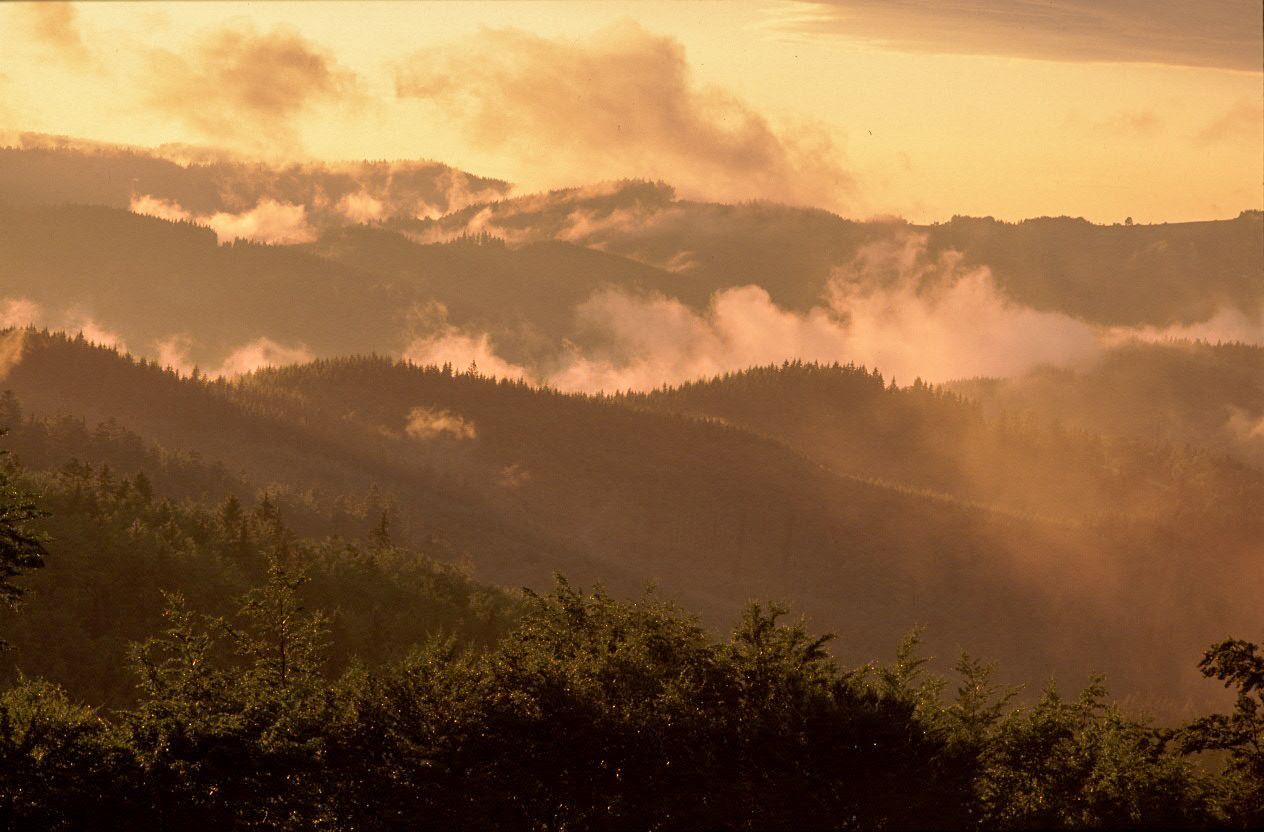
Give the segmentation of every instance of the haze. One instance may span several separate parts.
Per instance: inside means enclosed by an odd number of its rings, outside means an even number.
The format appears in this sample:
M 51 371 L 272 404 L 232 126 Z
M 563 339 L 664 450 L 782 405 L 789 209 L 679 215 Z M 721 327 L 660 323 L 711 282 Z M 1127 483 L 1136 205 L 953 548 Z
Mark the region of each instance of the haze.
M 1264 829 L 1264 13 L 1260 0 L 801 1 L 750 3 L 13 3 L 0 5 L 0 828 L 101 829 Z

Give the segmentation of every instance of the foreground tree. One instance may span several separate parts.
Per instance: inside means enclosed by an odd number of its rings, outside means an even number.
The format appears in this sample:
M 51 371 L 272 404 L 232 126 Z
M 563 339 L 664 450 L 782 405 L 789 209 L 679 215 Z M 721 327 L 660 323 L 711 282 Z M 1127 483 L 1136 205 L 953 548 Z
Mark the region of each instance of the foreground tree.
M 1232 824 L 1245 828 L 1264 828 L 1264 658 L 1257 644 L 1235 639 L 1229 639 L 1211 647 L 1198 666 L 1206 677 L 1220 680 L 1237 691 L 1233 713 L 1211 715 L 1195 721 L 1186 729 L 1185 746 L 1190 752 L 1217 751 L 1228 754 L 1225 776 L 1221 779 L 1221 799 L 1226 817 Z
M 13 580 L 27 571 L 43 567 L 46 554 L 43 538 L 33 528 L 34 522 L 45 516 L 35 503 L 32 497 L 16 488 L 13 482 L 13 471 L 6 451 L 0 450 L 0 606 L 14 607 L 22 596 L 22 591 Z M 6 431 L 0 430 L 0 437 Z

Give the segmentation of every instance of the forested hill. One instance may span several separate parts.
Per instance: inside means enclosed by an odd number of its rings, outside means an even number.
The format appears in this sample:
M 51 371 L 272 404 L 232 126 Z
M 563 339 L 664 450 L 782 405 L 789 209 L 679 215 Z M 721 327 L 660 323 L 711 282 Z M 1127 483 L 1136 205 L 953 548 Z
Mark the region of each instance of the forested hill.
M 0 202 L 11 205 L 91 204 L 127 209 L 135 197 L 146 196 L 169 201 L 198 216 L 251 209 L 262 199 L 304 206 L 313 222 L 349 222 L 336 208 L 348 195 L 367 194 L 381 203 L 386 217 L 399 211 L 412 215 L 424 210 L 454 210 L 474 195 L 503 195 L 510 189 L 507 182 L 472 175 L 433 161 L 270 164 L 191 147 L 168 147 L 155 150 L 120 146 L 28 133 L 18 136 L 17 146 L 0 147 Z
M 942 388 L 921 383 L 898 387 L 862 367 L 795 362 L 759 368 L 652 392 L 620 397 L 630 405 L 719 419 L 779 440 L 839 472 L 920 487 L 963 499 L 1052 517 L 1083 519 L 1109 512 L 1147 519 L 1181 513 L 1229 516 L 1249 534 L 1257 531 L 1257 506 L 1264 502 L 1264 472 L 1250 464 L 1259 456 L 1248 426 L 1264 418 L 1264 369 L 1259 348 L 1189 344 L 1129 344 L 1109 351 L 1083 371 L 1040 370 L 1026 379 L 968 382 Z M 1199 399 L 1177 406 L 1183 390 L 1196 391 Z M 1153 420 L 1161 418 L 1164 430 L 1156 435 Z M 965 394 L 983 396 L 986 405 Z
M 1025 679 L 1109 669 L 1119 689 L 1169 701 L 1206 693 L 1186 657 L 1235 626 L 1249 627 L 1249 600 L 1260 591 L 1258 538 L 1245 540 L 1237 517 L 1204 516 L 1193 506 L 1189 518 L 1100 517 L 1086 524 L 1056 523 L 840 475 L 779 441 L 712 419 L 649 411 L 620 400 L 565 395 L 513 383 L 377 358 L 342 359 L 256 373 L 234 383 L 189 379 L 62 336 L 25 332 L 20 360 L 5 379 L 30 421 L 67 413 L 92 424 L 111 417 L 141 440 L 225 465 L 227 482 L 247 482 L 325 506 L 378 493 L 402 546 L 443 539 L 445 552 L 465 552 L 477 576 L 495 583 L 541 586 L 555 569 L 629 593 L 653 579 L 667 592 L 724 621 L 748 597 L 779 597 L 802 609 L 818 627 L 839 632 L 841 654 L 861 659 L 876 656 L 914 623 L 926 624 L 933 652 L 950 657 L 958 644 L 1001 660 L 1012 674 Z M 890 395 L 894 400 L 935 401 L 969 421 L 971 406 L 941 394 L 914 391 Z M 214 479 L 203 477 L 205 498 L 216 499 Z M 1187 610 L 1180 618 L 1160 613 L 1173 607 Z
M 233 350 L 262 338 L 320 356 L 375 352 L 400 354 L 414 334 L 428 334 L 426 327 L 448 323 L 491 332 L 499 355 L 519 363 L 555 353 L 573 326 L 574 307 L 602 288 L 683 295 L 691 302 L 705 304 L 707 290 L 664 271 L 613 255 L 561 242 L 544 242 L 512 249 L 499 240 L 468 239 L 422 246 L 394 232 L 364 227 L 331 230 L 311 245 L 265 245 L 242 241 L 220 246 L 213 230 L 187 222 L 171 222 L 118 209 L 89 205 L 5 207 L 0 203 L 0 302 L 22 300 L 36 304 L 57 328 L 83 327 L 87 317 L 139 354 L 156 358 L 162 342 L 180 345 L 184 361 L 213 369 Z
M 1107 325 L 1155 325 L 1206 320 L 1226 305 L 1254 314 L 1264 306 L 1264 213 L 1250 210 L 1228 220 L 1148 225 L 1096 225 L 1078 217 L 1043 217 L 1008 223 L 991 218 L 955 217 L 944 223 L 917 226 L 900 220 L 857 222 L 823 211 L 762 203 L 726 205 L 681 200 L 664 183 L 626 182 L 476 204 L 429 221 L 399 218 L 392 224 L 429 239 L 456 234 L 473 227 L 517 241 L 559 238 L 678 271 L 711 289 L 752 284 L 764 286 L 778 304 L 801 309 L 816 304 L 834 269 L 849 262 L 867 246 L 922 234 L 931 259 L 948 250 L 962 252 L 964 264 L 988 266 L 1003 291 L 1015 302 Z
M 1098 432 L 1212 449 L 1264 469 L 1264 345 L 1178 341 L 1147 343 L 1133 341 L 1116 346 L 1091 362 L 1067 368 L 1041 368 L 1016 378 L 963 380 L 949 385 L 950 389 L 979 402 L 987 413 L 1025 413 Z

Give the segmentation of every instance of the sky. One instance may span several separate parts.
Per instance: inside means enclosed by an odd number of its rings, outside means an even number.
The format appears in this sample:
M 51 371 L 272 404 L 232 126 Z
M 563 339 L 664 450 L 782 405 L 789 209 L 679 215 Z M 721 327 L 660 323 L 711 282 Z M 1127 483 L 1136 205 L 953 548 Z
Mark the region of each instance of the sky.
M 521 193 L 630 176 L 669 181 L 686 197 L 728 201 L 763 199 L 818 206 L 855 218 L 897 214 L 915 222 L 943 221 L 958 213 L 1007 219 L 1066 214 L 1101 222 L 1159 222 L 1222 218 L 1264 207 L 1264 82 L 1260 0 L 962 0 L 932 4 L 903 0 L 737 2 L 286 3 L 0 4 L 0 131 L 30 131 L 144 146 L 174 143 L 214 146 L 273 159 L 436 159 L 477 174 L 508 179 Z

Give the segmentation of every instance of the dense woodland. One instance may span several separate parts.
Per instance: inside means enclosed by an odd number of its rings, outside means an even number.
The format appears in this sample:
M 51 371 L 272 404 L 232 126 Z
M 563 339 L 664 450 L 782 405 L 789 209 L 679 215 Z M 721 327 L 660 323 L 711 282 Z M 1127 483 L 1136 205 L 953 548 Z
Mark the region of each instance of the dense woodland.
M 505 594 L 394 545 L 384 522 L 372 529 L 368 546 L 298 540 L 268 500 L 246 507 L 231 499 L 217 513 L 155 494 L 147 476 L 123 479 L 79 466 L 52 477 L 34 477 L 9 465 L 0 484 L 0 585 L 11 608 L 4 628 L 30 647 L 43 634 L 80 651 L 70 668 L 40 665 L 40 651 L 18 654 L 22 665 L 65 676 L 114 701 L 95 709 L 33 673 L 10 678 L 0 696 L 0 822 L 7 828 L 113 828 L 406 829 L 421 823 L 448 828 L 1183 828 L 1258 825 L 1264 818 L 1263 659 L 1254 643 L 1228 640 L 1207 649 L 1199 668 L 1238 692 L 1232 710 L 1168 729 L 1129 716 L 1110 703 L 1099 679 L 1075 693 L 1051 685 L 1025 706 L 993 681 L 991 666 L 963 654 L 951 680 L 928 674 L 914 634 L 886 662 L 844 668 L 828 653 L 829 638 L 815 635 L 776 606 L 748 605 L 727 638 L 717 640 L 693 617 L 651 593 L 627 602 L 559 582 L 549 593 Z M 27 591 L 86 613 L 84 622 L 35 618 L 17 603 Z M 112 570 L 126 560 L 127 582 Z
M 0 153 L 0 779 L 0 829 L 827 829 L 1254 828 L 1264 825 L 1264 346 L 1153 335 L 1220 317 L 1250 324 L 1264 311 L 1264 214 L 1206 223 L 1101 226 L 1065 216 L 1012 223 L 965 217 L 926 227 L 763 203 L 723 205 L 683 200 L 665 183 L 622 181 L 511 199 L 509 185 L 429 162 L 270 165 L 180 146 L 150 152 L 27 135 Z M 918 262 L 987 267 L 998 304 L 1056 314 L 1095 343 L 1080 359 L 939 385 L 854 361 L 779 361 L 639 392 L 568 393 L 538 382 L 568 357 L 616 355 L 620 346 L 582 311 L 610 291 L 693 321 L 726 289 L 756 284 L 786 316 L 804 322 L 845 279 L 933 295 L 963 273 L 953 268 L 854 270 L 870 251 L 903 245 Z M 207 215 L 248 211 L 266 199 L 289 204 L 309 234 L 288 244 L 220 240 Z M 448 331 L 481 343 L 537 380 L 497 378 L 470 362 L 408 360 L 411 339 Z M 197 221 L 169 221 L 127 210 L 139 195 L 175 203 Z M 265 342 L 293 350 L 217 372 L 232 349 Z M 339 206 L 352 195 L 381 209 L 366 223 Z
M 385 512 L 397 543 L 461 563 L 478 579 L 501 585 L 542 587 L 555 571 L 627 595 L 651 582 L 719 627 L 753 596 L 791 599 L 814 627 L 847 634 L 839 655 L 858 662 L 877 657 L 914 623 L 927 625 L 929 649 L 943 657 L 964 646 L 999 660 L 1008 680 L 1036 684 L 1050 673 L 1077 678 L 1109 668 L 1118 690 L 1172 716 L 1214 702 L 1187 659 L 1223 632 L 1256 628 L 1253 600 L 1260 591 L 1260 473 L 1246 465 L 1194 450 L 982 422 L 976 408 L 950 394 L 917 386 L 896 389 L 862 368 L 787 365 L 713 383 L 736 391 L 763 378 L 787 391 L 814 375 L 835 380 L 820 386 L 845 421 L 877 406 L 872 422 L 907 433 L 889 440 L 889 469 L 835 467 L 820 449 L 845 448 L 854 428 L 821 433 L 817 452 L 755 420 L 743 428 L 732 413 L 661 412 L 661 403 L 705 389 L 694 385 L 641 400 L 567 395 L 445 368 L 423 368 L 384 358 L 341 359 L 260 372 L 234 383 L 189 378 L 66 337 L 27 331 L 21 361 L 9 374 L 12 451 L 52 471 L 74 460 L 170 483 L 174 494 L 216 505 L 232 496 L 245 504 L 267 492 L 302 535 L 360 540 Z M 1013 494 L 988 505 L 988 482 L 960 476 L 945 484 L 963 436 L 1013 452 Z M 410 434 L 410 419 L 417 410 L 459 418 L 471 433 Z M 1097 512 L 1068 497 L 1066 510 L 1040 499 L 1043 492 L 1073 494 L 1086 483 L 1115 496 Z M 748 396 L 748 412 L 775 398 L 787 414 L 800 415 L 789 392 Z M 920 422 L 908 416 L 926 407 L 957 416 Z M 876 466 L 885 447 L 877 439 L 863 446 Z M 1164 613 L 1174 604 L 1186 611 L 1178 619 Z

